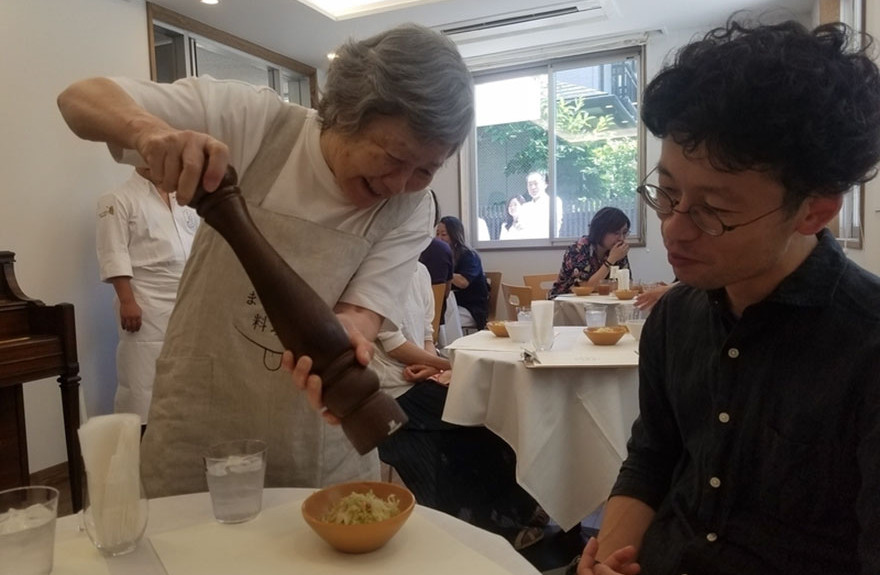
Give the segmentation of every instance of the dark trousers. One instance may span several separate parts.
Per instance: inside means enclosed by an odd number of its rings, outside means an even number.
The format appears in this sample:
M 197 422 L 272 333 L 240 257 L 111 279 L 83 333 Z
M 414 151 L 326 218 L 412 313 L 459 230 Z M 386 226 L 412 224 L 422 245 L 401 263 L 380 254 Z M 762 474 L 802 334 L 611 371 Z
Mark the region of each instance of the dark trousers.
M 427 380 L 415 385 L 397 400 L 409 418 L 407 425 L 378 446 L 380 459 L 395 468 L 418 502 L 496 532 L 526 524 L 537 506 L 536 501 L 515 482 L 515 453 L 502 439 L 484 427 L 457 426 L 441 420 L 448 388 Z

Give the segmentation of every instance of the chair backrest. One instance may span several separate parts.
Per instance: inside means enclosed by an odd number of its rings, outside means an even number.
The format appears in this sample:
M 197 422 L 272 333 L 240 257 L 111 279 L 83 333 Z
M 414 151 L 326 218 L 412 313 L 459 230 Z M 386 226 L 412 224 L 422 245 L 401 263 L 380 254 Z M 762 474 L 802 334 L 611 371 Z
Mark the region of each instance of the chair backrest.
M 489 297 L 488 320 L 490 321 L 495 320 L 497 313 L 496 311 L 498 298 L 500 291 L 502 272 L 485 272 L 485 275 L 489 283 Z
M 549 291 L 552 287 L 553 284 L 558 278 L 557 274 L 537 274 L 533 275 L 523 275 L 524 284 L 532 289 L 534 300 L 547 299 Z
M 503 283 L 502 282 L 501 286 L 507 312 L 507 319 L 514 321 L 517 319 L 517 308 L 525 307 L 530 309 L 532 300 L 532 289 L 527 286 L 519 286 Z
M 432 288 L 434 300 L 434 316 L 432 320 L 433 336 L 435 344 L 439 341 L 439 331 L 440 323 L 443 311 L 443 304 L 445 300 L 447 285 L 446 283 L 440 283 L 436 284 L 432 284 Z
M 440 326 L 440 332 L 438 346 L 441 349 L 464 335 L 461 324 L 457 302 L 454 291 L 450 290 L 446 298 L 445 323 Z

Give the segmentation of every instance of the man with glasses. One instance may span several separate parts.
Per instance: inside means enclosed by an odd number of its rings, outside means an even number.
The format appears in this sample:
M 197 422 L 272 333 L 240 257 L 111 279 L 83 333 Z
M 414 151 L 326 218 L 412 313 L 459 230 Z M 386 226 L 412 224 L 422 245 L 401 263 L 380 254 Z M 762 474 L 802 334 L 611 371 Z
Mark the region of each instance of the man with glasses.
M 811 32 L 794 22 L 754 27 L 732 21 L 686 47 L 646 88 L 642 109 L 643 122 L 663 143 L 657 168 L 637 190 L 659 216 L 668 260 L 681 284 L 668 292 L 652 311 L 640 340 L 640 416 L 634 425 L 626 459 L 608 502 L 599 538 L 588 543 L 577 568 L 580 575 L 607 573 L 642 574 L 880 574 L 880 279 L 849 261 L 825 226 L 837 215 L 845 191 L 874 177 L 880 153 L 880 73 L 865 51 L 849 48 L 856 40 L 843 25 L 822 26 Z

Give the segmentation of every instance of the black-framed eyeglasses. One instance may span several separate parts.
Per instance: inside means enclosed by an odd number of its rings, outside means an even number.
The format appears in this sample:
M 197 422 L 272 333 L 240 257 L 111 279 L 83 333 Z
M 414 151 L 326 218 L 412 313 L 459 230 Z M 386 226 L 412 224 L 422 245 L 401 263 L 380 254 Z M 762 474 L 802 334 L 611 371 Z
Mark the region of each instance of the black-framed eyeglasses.
M 726 225 L 714 208 L 700 204 L 690 206 L 687 211 L 675 210 L 680 201 L 674 200 L 662 187 L 642 182 L 637 188 L 637 193 L 643 197 L 648 206 L 662 216 L 670 215 L 674 212 L 689 215 L 695 225 L 701 230 L 709 235 L 717 237 L 725 233 L 758 221 L 782 209 L 784 204 L 753 219 L 739 224 L 731 225 Z

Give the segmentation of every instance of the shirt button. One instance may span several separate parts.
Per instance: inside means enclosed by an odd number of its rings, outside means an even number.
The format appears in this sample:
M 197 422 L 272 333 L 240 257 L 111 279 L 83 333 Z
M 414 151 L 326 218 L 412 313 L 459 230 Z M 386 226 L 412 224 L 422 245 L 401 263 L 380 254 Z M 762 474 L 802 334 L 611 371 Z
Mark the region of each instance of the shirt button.
M 730 417 L 728 413 L 726 412 L 720 412 L 718 416 L 718 420 L 723 423 L 727 423 L 730 421 Z
M 738 358 L 740 353 L 738 349 L 736 348 L 730 348 L 728 351 L 728 356 L 733 359 L 734 359 Z
M 717 533 L 711 532 L 706 535 L 706 537 L 707 541 L 712 542 L 713 542 L 717 541 L 718 537 Z
M 721 480 L 717 477 L 711 477 L 709 481 L 710 486 L 714 488 L 719 488 L 721 485 Z

